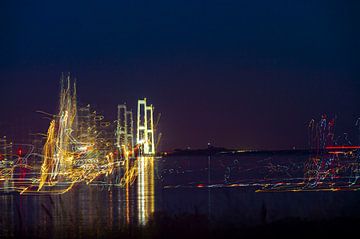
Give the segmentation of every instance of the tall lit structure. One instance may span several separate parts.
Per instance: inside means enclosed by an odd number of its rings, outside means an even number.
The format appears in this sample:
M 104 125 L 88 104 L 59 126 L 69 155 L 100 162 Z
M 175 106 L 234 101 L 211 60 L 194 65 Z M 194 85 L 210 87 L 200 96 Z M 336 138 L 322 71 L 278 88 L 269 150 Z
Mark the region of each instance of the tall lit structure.
M 133 150 L 134 146 L 134 132 L 133 128 L 134 128 L 133 114 L 131 110 L 129 112 L 128 110 L 126 114 L 127 126 L 126 136 L 127 138 L 127 142 L 131 151 Z
M 47 134 L 46 141 L 43 148 L 43 163 L 41 167 L 41 173 L 40 182 L 37 190 L 40 191 L 44 185 L 50 185 L 56 181 L 72 169 L 74 157 L 70 153 L 74 147 L 73 142 L 76 142 L 72 137 L 71 133 L 77 130 L 77 113 L 76 86 L 75 82 L 71 84 L 72 79 L 71 78 L 70 73 L 64 75 L 63 73 L 60 80 L 61 89 L 60 90 L 60 95 L 59 112 L 50 123 Z
M 118 105 L 117 127 L 116 132 L 116 145 L 120 151 L 121 153 L 122 149 L 123 151 L 122 146 L 126 146 L 126 149 L 130 151 L 130 153 L 133 149 L 134 144 L 133 135 L 133 116 L 132 111 L 128 111 L 127 108 L 126 104 L 122 104 L 124 105 Z
M 2 155 L 3 153 L 3 159 L 6 163 L 7 159 L 7 140 L 5 135 L 3 138 L 0 138 L 0 144 L 1 144 L 3 148 L 2 152 L 3 150 Z
M 7 137 L 5 136 L 2 137 L 4 138 L 0 138 L 0 156 L 2 157 L 3 163 L 8 164 L 6 163 L 13 164 L 12 159 L 13 156 L 12 145 L 13 147 L 12 142 L 8 142 Z
M 154 109 L 153 105 L 147 105 L 147 101 L 145 97 L 144 99 L 142 99 L 138 100 L 137 122 L 137 144 L 144 146 L 143 147 L 143 153 L 146 155 L 154 155 L 155 153 L 154 131 L 153 116 Z

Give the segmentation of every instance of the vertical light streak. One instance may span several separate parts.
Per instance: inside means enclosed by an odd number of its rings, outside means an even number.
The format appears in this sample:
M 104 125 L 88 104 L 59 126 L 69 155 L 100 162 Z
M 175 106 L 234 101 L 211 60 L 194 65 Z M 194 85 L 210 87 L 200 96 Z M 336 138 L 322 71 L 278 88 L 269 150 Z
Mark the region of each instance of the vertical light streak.
M 45 145 L 44 144 L 43 154 L 44 158 L 43 163 L 41 167 L 41 172 L 40 181 L 38 189 L 39 192 L 47 181 L 49 173 L 52 167 L 53 167 L 54 147 L 55 141 L 54 142 L 55 130 L 55 122 L 56 121 L 52 120 L 49 127 L 47 135 L 47 139 Z
M 155 192 L 154 175 L 154 157 L 140 157 L 138 165 L 139 171 L 137 187 L 138 195 L 138 219 L 140 225 L 145 225 L 148 221 L 155 210 L 155 200 L 154 196 Z
M 138 176 L 138 185 L 137 183 L 138 191 L 138 217 L 139 223 L 140 225 L 144 225 L 146 222 L 146 211 L 145 204 L 146 200 L 145 189 L 145 164 L 145 159 L 144 157 L 140 157 L 139 159 L 138 168 L 139 175 Z

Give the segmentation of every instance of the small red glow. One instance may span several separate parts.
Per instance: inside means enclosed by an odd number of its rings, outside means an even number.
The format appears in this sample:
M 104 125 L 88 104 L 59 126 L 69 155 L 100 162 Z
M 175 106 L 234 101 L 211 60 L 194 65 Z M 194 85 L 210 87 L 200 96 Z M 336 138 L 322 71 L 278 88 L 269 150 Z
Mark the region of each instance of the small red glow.
M 22 149 L 20 147 L 17 152 L 18 156 L 21 157 L 22 155 Z

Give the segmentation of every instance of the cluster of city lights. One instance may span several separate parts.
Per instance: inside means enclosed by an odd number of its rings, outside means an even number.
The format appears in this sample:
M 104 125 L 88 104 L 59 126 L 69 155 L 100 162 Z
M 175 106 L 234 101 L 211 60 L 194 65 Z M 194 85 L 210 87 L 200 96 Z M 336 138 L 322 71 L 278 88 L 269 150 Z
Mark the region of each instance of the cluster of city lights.
M 91 110 L 90 105 L 78 109 L 76 86 L 71 80 L 70 75 L 63 75 L 61 79 L 61 86 L 59 108 L 58 114 L 52 115 L 48 130 L 40 150 L 34 151 L 35 146 L 20 147 L 17 154 L 11 153 L 15 145 L 6 142 L 6 137 L 0 143 L 1 151 L 0 172 L 0 187 L 2 191 L 13 192 L 18 192 L 22 194 L 62 194 L 67 192 L 77 185 L 105 184 L 122 187 L 133 184 L 139 173 L 139 166 L 144 171 L 148 163 L 139 163 L 138 160 L 152 161 L 155 154 L 153 114 L 153 105 L 148 106 L 145 99 L 139 100 L 138 104 L 137 131 L 137 142 L 133 142 L 132 112 L 130 118 L 126 118 L 129 114 L 125 107 L 125 112 L 121 112 L 122 104 L 118 108 L 118 118 L 115 125 L 109 122 L 104 121 L 104 117 Z

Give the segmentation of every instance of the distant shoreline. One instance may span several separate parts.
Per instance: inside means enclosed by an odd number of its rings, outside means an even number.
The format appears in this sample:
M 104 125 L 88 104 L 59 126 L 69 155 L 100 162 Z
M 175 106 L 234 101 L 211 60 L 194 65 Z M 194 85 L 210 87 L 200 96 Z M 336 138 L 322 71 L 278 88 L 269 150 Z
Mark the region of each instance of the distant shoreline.
M 232 149 L 220 148 L 213 147 L 208 149 L 176 149 L 171 152 L 164 152 L 160 154 L 163 156 L 192 156 L 225 155 L 266 155 L 270 154 L 283 155 L 291 154 L 292 155 L 296 154 L 299 155 L 308 155 L 317 153 L 318 154 L 326 154 L 329 152 L 323 148 L 323 150 L 309 149 L 300 149 L 278 150 L 236 150 Z

